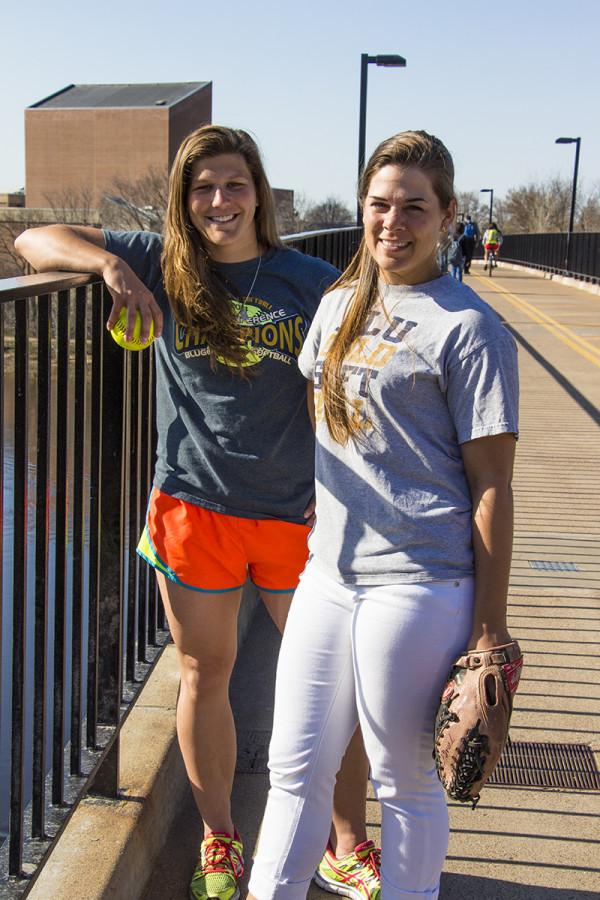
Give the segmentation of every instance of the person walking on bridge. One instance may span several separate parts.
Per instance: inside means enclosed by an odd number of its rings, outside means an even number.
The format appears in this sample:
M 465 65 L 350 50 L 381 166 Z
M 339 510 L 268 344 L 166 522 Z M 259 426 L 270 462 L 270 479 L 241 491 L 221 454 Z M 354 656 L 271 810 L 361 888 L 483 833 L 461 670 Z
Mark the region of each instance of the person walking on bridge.
M 471 215 L 466 215 L 464 225 L 463 251 L 464 255 L 464 273 L 467 274 L 469 273 L 474 251 L 480 240 L 480 232 L 477 223 L 472 219 Z
M 123 306 L 127 308 L 127 336 L 131 337 L 136 310 L 142 315 L 142 341 L 155 321 L 158 443 L 154 483 L 138 552 L 154 568 L 179 660 L 181 686 L 177 709 L 177 734 L 196 803 L 205 826 L 199 859 L 189 890 L 193 900 L 235 900 L 239 895 L 238 881 L 243 872 L 243 847 L 233 821 L 230 798 L 236 761 L 236 735 L 227 691 L 237 651 L 237 622 L 245 579 L 251 578 L 279 631 L 284 628 L 292 594 L 306 560 L 314 487 L 314 438 L 306 404 L 306 384 L 295 363 L 322 294 L 340 273 L 328 263 L 284 247 L 278 236 L 272 195 L 256 143 L 245 131 L 210 125 L 198 129 L 185 139 L 173 162 L 164 235 L 60 225 L 30 230 L 19 237 L 15 246 L 39 270 L 64 269 L 95 273 L 103 277 L 114 302 L 106 327 L 113 327 Z M 336 854 L 359 871 L 378 893 L 378 873 L 353 851 L 366 844 L 365 809 L 368 766 L 358 730 L 350 744 L 338 783 L 331 836 Z
M 502 242 L 502 234 L 496 223 L 492 221 L 484 233 L 483 239 L 484 251 L 484 267 L 487 266 L 490 250 L 494 253 L 496 261 L 497 260 Z
M 347 742 L 360 721 L 375 791 L 382 807 L 381 900 L 436 900 L 448 841 L 448 812 L 432 756 L 435 715 L 451 664 L 467 648 L 483 650 L 507 643 L 506 605 L 512 541 L 511 479 L 517 431 L 517 364 L 515 343 L 497 315 L 468 287 L 440 271 L 436 255 L 455 219 L 452 158 L 440 140 L 421 131 L 397 134 L 379 145 L 365 168 L 359 190 L 365 237 L 349 267 L 322 300 L 299 358 L 299 365 L 314 390 L 316 427 L 316 522 L 309 541 L 310 557 L 293 600 L 278 662 L 274 724 L 269 761 L 271 786 L 248 891 L 255 900 L 303 900 L 328 831 L 335 778 Z

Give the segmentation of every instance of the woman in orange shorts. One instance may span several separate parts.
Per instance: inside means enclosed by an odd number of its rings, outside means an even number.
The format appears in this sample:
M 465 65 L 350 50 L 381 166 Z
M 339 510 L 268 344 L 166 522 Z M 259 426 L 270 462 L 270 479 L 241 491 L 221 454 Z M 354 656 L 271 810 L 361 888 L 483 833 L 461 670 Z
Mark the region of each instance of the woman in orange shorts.
M 244 583 L 249 575 L 278 629 L 283 630 L 294 589 L 306 561 L 314 475 L 314 440 L 306 405 L 306 384 L 296 361 L 321 297 L 339 274 L 330 264 L 283 247 L 277 233 L 273 200 L 257 146 L 246 132 L 217 126 L 203 126 L 185 139 L 172 165 L 165 233 L 103 231 L 86 227 L 58 225 L 27 231 L 18 240 L 18 250 L 39 270 L 60 268 L 101 274 L 114 300 L 107 327 L 113 327 L 123 306 L 128 310 L 127 337 L 132 335 L 136 309 L 142 315 L 142 340 L 154 320 L 157 390 L 157 462 L 147 522 L 137 551 L 154 567 L 179 659 L 182 682 L 177 712 L 178 738 L 196 802 L 204 823 L 204 837 L 190 889 L 191 898 L 233 900 L 239 895 L 238 881 L 243 871 L 243 848 L 232 819 L 230 800 L 236 757 L 236 737 L 228 690 L 237 649 L 237 621 Z M 359 731 L 349 746 L 338 784 L 332 833 L 333 848 L 345 868 L 359 868 L 360 882 L 372 885 L 366 900 L 379 893 L 376 853 L 366 840 L 364 821 L 367 767 Z

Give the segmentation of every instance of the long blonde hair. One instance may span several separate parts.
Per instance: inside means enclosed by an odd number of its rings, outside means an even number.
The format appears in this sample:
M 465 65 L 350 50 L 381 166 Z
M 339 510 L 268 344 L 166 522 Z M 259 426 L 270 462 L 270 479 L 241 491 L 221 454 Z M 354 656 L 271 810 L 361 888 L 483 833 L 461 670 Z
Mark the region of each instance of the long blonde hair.
M 351 437 L 358 437 L 360 423 L 349 407 L 345 393 L 343 363 L 353 343 L 362 335 L 368 316 L 378 297 L 379 269 L 363 238 L 358 250 L 346 269 L 329 290 L 341 287 L 353 287 L 354 291 L 325 359 L 322 374 L 322 387 L 325 419 L 331 435 L 335 441 L 345 446 Z M 454 198 L 454 166 L 449 152 L 440 140 L 424 131 L 407 131 L 395 135 L 383 141 L 376 149 L 369 160 L 360 180 L 358 197 L 362 208 L 372 179 L 379 170 L 388 165 L 417 167 L 428 174 L 442 209 L 447 209 Z
M 161 261 L 164 283 L 174 317 L 182 325 L 196 329 L 207 339 L 213 369 L 219 356 L 243 373 L 242 364 L 248 352 L 240 325 L 231 303 L 231 295 L 213 267 L 211 259 L 201 237 L 191 222 L 187 207 L 188 194 L 194 165 L 197 161 L 223 154 L 238 154 L 243 157 L 253 178 L 258 203 L 254 218 L 258 245 L 264 249 L 281 245 L 277 227 L 273 197 L 256 143 L 246 131 L 215 125 L 205 125 L 192 132 L 182 143 L 177 153 L 170 173 L 168 203 L 164 231 L 164 244 Z

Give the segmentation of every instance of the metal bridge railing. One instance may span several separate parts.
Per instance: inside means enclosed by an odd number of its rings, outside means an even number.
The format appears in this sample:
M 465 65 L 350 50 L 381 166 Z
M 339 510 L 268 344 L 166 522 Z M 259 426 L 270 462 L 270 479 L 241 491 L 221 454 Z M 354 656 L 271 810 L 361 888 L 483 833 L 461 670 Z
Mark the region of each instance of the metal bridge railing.
M 527 234 L 508 234 L 504 236 L 500 256 L 501 260 L 525 265 L 555 274 L 568 275 L 580 280 L 596 283 L 600 282 L 600 233 L 586 233 L 574 232 L 567 247 L 567 233 Z M 569 265 L 565 264 L 568 251 Z
M 351 226 L 336 229 L 307 232 L 285 236 L 283 240 L 286 245 L 312 256 L 317 256 L 329 262 L 341 270 L 345 269 L 358 247 L 362 236 L 362 227 Z
M 0 517 L 2 524 L 0 551 L 1 606 L 0 739 L 0 825 L 6 837 L 0 851 L 0 897 L 26 893 L 34 872 L 84 791 L 117 798 L 119 786 L 119 730 L 136 695 L 168 637 L 151 568 L 138 562 L 135 552 L 151 483 L 154 453 L 154 392 L 153 351 L 125 354 L 106 334 L 105 324 L 112 300 L 99 280 L 88 276 L 59 273 L 0 280 L 0 344 L 3 350 L 0 377 Z

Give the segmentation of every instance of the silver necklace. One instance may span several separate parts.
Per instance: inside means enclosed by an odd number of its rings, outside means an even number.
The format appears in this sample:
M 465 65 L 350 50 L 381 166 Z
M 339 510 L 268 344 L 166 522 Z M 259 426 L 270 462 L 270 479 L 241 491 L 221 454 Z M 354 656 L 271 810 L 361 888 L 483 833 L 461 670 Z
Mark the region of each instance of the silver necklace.
M 245 307 L 251 295 L 253 289 L 255 285 L 259 272 L 261 266 L 262 256 L 258 256 L 258 264 L 248 292 L 245 298 L 242 302 L 242 306 Z

